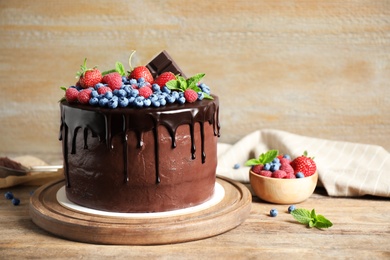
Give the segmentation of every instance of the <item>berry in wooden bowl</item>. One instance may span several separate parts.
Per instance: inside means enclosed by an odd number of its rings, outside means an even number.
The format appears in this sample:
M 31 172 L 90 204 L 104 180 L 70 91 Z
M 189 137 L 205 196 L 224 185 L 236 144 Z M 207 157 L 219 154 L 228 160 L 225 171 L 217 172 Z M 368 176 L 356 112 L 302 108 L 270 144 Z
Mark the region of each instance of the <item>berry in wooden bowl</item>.
M 251 167 L 249 172 L 250 176 L 250 183 L 253 190 L 258 197 L 263 200 L 271 203 L 282 204 L 289 204 L 302 202 L 311 196 L 315 189 L 318 179 L 318 174 L 316 171 L 316 166 L 313 159 L 307 156 L 307 153 L 292 160 L 288 155 L 278 155 L 278 150 L 271 150 L 266 153 L 260 155 L 258 159 L 252 159 L 247 161 L 246 165 Z

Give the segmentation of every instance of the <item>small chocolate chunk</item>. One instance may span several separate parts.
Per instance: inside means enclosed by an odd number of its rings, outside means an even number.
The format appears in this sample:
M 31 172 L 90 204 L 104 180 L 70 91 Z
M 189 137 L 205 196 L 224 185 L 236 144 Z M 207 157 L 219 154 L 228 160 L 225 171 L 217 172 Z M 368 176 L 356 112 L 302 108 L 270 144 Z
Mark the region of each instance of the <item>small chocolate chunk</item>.
M 156 78 L 156 77 L 164 72 L 171 72 L 176 75 L 179 74 L 184 77 L 185 77 L 184 73 L 181 70 L 176 63 L 165 50 L 164 50 L 146 65 L 146 66 L 150 71 L 153 77 Z

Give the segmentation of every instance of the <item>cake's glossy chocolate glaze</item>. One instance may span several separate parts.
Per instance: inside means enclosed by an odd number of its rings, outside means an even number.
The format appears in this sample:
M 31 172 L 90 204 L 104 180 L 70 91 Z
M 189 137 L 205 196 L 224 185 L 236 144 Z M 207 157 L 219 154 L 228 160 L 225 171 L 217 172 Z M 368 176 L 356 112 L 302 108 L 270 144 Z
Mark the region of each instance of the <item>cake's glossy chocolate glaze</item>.
M 68 198 L 77 203 L 88 207 L 111 211 L 126 212 L 143 212 L 172 210 L 198 204 L 206 200 L 212 195 L 215 181 L 216 157 L 216 140 L 220 132 L 218 99 L 215 95 L 213 100 L 208 100 L 182 105 L 172 105 L 160 108 L 146 108 L 140 109 L 134 108 L 108 109 L 79 105 L 71 105 L 66 102 L 61 102 L 61 125 L 60 138 L 63 143 L 64 165 Z M 150 175 L 154 176 L 154 180 L 151 184 Z

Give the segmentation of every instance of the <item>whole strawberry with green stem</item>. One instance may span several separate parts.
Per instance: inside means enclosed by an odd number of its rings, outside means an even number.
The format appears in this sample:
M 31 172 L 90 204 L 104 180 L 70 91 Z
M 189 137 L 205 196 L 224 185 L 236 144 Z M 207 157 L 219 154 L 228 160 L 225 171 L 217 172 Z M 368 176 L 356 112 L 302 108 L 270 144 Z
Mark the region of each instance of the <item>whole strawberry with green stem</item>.
M 304 151 L 303 155 L 300 156 L 294 159 L 291 163 L 292 168 L 294 169 L 294 173 L 297 174 L 298 172 L 302 172 L 306 178 L 307 177 L 313 175 L 316 171 L 317 170 L 316 165 L 314 161 L 314 157 L 308 157 L 308 155 L 307 151 Z
M 130 72 L 129 79 L 134 79 L 139 80 L 140 78 L 144 78 L 145 81 L 150 83 L 151 84 L 152 84 L 154 80 L 152 75 L 149 70 L 146 66 L 138 66 L 134 68 L 132 67 L 131 62 L 132 57 L 135 52 L 134 50 L 130 55 L 129 60 L 129 65 L 131 70 Z
M 102 80 L 102 73 L 98 70 L 96 66 L 92 68 L 88 68 L 86 64 L 87 60 L 85 57 L 83 65 L 80 66 L 80 71 L 77 72 L 76 77 L 79 78 L 79 83 L 82 88 L 86 88 L 93 87 Z

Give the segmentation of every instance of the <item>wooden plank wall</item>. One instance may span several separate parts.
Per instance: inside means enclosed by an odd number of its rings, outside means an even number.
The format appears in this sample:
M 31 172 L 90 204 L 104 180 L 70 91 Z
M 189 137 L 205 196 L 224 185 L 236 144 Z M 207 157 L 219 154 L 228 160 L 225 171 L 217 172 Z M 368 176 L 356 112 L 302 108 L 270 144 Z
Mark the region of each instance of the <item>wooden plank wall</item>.
M 325 1 L 279 1 L 275 0 L 247 1 L 224 0 L 204 1 L 195 0 L 187 1 L 172 0 L 168 1 L 104 1 L 0 0 L 0 155 L 34 154 L 47 160 L 60 159 L 61 150 L 58 135 L 60 121 L 58 101 L 64 93 L 58 87 L 75 84 L 75 73 L 86 56 L 90 65 L 97 65 L 103 70 L 111 68 L 117 60 L 126 64 L 130 50 L 137 49 L 135 64 L 144 64 L 165 48 L 189 76 L 199 72 L 206 73 L 205 81 L 221 99 L 222 142 L 234 143 L 247 134 L 257 129 L 272 128 L 315 137 L 381 145 L 390 151 L 390 1 L 383 0 L 373 1 L 358 0 L 352 1 L 333 0 Z

